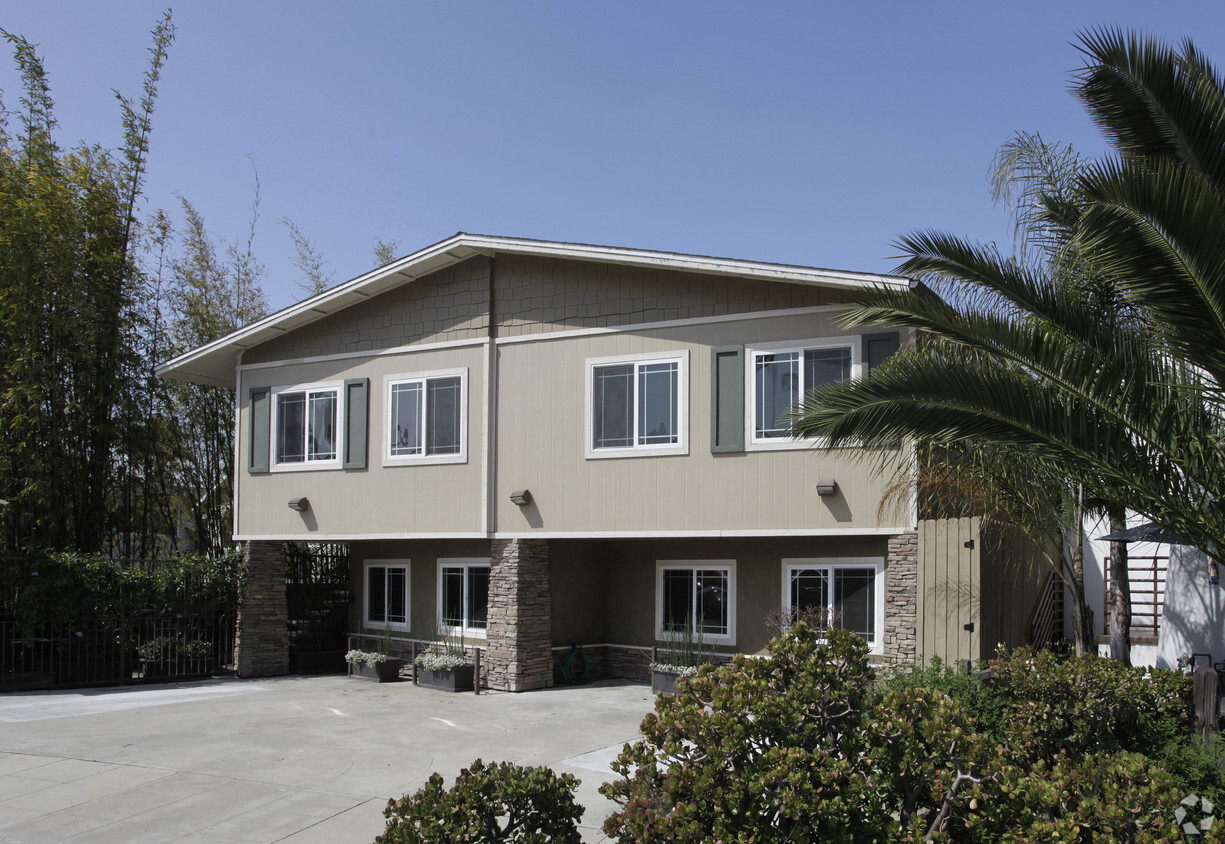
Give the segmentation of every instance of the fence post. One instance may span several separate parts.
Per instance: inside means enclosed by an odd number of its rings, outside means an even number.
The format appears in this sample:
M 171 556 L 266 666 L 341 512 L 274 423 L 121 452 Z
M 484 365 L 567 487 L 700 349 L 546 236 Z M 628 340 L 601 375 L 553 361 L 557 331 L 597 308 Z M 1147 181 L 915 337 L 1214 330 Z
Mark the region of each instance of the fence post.
M 475 660 L 474 675 L 474 694 L 479 695 L 480 693 L 481 655 L 481 651 L 479 647 L 474 647 Z
M 1193 671 L 1194 682 L 1195 730 L 1201 738 L 1208 740 L 1217 732 L 1218 720 L 1218 705 L 1219 679 L 1217 671 L 1209 665 L 1199 665 Z

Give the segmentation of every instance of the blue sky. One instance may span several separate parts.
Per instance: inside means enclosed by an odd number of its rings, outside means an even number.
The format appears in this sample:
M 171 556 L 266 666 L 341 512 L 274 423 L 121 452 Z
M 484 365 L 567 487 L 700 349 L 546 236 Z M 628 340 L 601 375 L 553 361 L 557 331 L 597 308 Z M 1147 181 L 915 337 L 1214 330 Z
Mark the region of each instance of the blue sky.
M 179 194 L 195 203 L 218 238 L 246 238 L 257 168 L 262 196 L 254 249 L 269 271 L 264 285 L 274 309 L 299 299 L 291 240 L 277 220 L 289 216 L 328 259 L 338 282 L 370 269 L 375 239 L 398 239 L 402 255 L 459 231 L 607 244 L 886 273 L 897 265 L 893 241 L 903 233 L 932 227 L 983 241 L 1008 241 L 1007 217 L 988 198 L 985 176 L 994 151 L 1017 130 L 1034 131 L 1097 155 L 1100 138 L 1068 91 L 1069 73 L 1082 63 L 1072 43 L 1083 29 L 1120 24 L 1176 41 L 1187 37 L 1225 66 L 1225 5 L 1213 3 L 1093 2 L 636 2 L 242 2 L 212 0 L 176 6 L 177 37 L 161 82 L 145 208 L 175 208 Z M 141 0 L 12 3 L 0 15 L 0 27 L 39 44 L 49 74 L 64 146 L 82 138 L 115 146 L 122 130 L 111 89 L 138 96 L 150 29 L 165 6 Z M 5 107 L 17 108 L 18 79 L 11 60 L 0 62 Z

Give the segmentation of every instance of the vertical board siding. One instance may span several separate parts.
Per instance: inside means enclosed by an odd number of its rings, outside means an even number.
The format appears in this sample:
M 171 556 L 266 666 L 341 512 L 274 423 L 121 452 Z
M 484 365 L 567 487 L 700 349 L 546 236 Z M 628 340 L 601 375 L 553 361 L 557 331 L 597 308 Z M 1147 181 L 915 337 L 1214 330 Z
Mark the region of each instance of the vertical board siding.
M 984 656 L 990 656 L 998 644 L 1013 648 L 1030 643 L 1032 617 L 1046 576 L 1053 570 L 1039 549 L 1025 537 L 1015 532 L 992 529 L 983 536 L 984 555 L 990 558 L 990 564 L 983 567 Z
M 308 539 L 313 535 L 334 536 L 475 533 L 482 531 L 482 485 L 485 459 L 482 448 L 481 419 L 484 389 L 483 345 L 453 349 L 247 370 L 243 382 L 254 387 L 369 379 L 365 468 L 269 472 L 258 476 L 239 472 L 238 533 L 249 536 L 278 536 Z M 465 463 L 384 466 L 386 397 L 385 377 L 461 367 L 467 368 L 466 399 L 468 418 Z M 310 510 L 301 514 L 287 508 L 289 498 L 308 497 Z M 243 402 L 240 411 L 244 431 L 251 428 L 250 402 Z M 248 436 L 240 437 L 240 465 L 247 465 Z
M 827 315 L 809 315 L 802 319 L 790 317 L 502 344 L 499 349 L 497 490 L 495 494 L 496 530 L 504 532 L 607 532 L 793 530 L 847 530 L 892 526 L 908 518 L 905 514 L 877 515 L 886 482 L 852 450 L 823 451 L 815 448 L 711 454 L 711 347 L 774 339 L 805 339 L 836 331 Z M 688 351 L 687 436 L 688 454 L 591 458 L 587 457 L 587 359 L 670 353 Z M 818 478 L 836 477 L 840 494 L 824 500 L 815 493 Z M 508 500 L 510 490 L 530 488 L 535 504 L 520 508 Z
M 923 520 L 919 522 L 919 550 L 917 616 L 919 657 L 926 662 L 937 656 L 948 663 L 979 659 L 982 655 L 980 644 L 983 639 L 981 603 L 983 599 L 980 566 L 981 541 L 979 537 L 980 519 L 974 518 Z M 964 630 L 963 626 L 972 623 L 976 626 L 973 633 Z M 974 549 L 965 548 L 965 543 L 974 540 Z

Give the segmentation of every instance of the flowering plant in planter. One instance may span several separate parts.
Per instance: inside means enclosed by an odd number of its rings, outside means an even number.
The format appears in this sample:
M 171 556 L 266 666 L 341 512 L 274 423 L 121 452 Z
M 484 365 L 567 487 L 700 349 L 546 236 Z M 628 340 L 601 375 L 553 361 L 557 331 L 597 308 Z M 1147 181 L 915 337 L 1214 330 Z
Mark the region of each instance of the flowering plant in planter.
M 431 647 L 417 656 L 415 661 L 419 667 L 433 671 L 441 671 L 452 670 L 469 663 L 465 655 L 448 651 L 438 652 Z
M 386 653 L 355 649 L 348 651 L 345 655 L 346 662 L 353 666 L 368 665 L 373 666 L 386 661 L 390 656 Z
M 704 628 L 700 616 L 695 625 L 689 617 L 682 623 L 671 625 L 663 631 L 663 636 L 655 649 L 650 666 L 653 692 L 675 693 L 677 679 L 695 677 L 701 665 L 712 661 L 710 654 L 705 652 L 703 638 Z
M 417 684 L 446 691 L 457 691 L 474 688 L 475 667 L 470 661 L 463 642 L 462 633 L 457 637 L 451 636 L 448 630 L 439 628 L 435 633 L 434 640 L 425 651 L 417 655 L 415 662 L 420 670 Z

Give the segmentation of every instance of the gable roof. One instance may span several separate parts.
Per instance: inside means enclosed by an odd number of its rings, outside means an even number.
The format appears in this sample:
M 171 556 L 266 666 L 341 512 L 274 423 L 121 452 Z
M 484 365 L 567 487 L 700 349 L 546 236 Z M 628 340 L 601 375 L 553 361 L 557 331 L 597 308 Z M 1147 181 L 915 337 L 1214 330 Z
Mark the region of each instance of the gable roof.
M 156 366 L 158 376 L 221 386 L 234 386 L 236 368 L 246 350 L 370 298 L 476 256 L 503 253 L 656 268 L 773 282 L 829 287 L 858 288 L 879 285 L 906 287 L 911 283 L 902 277 L 627 248 L 460 233 L 336 286 L 331 289 L 265 317 L 227 335 Z

